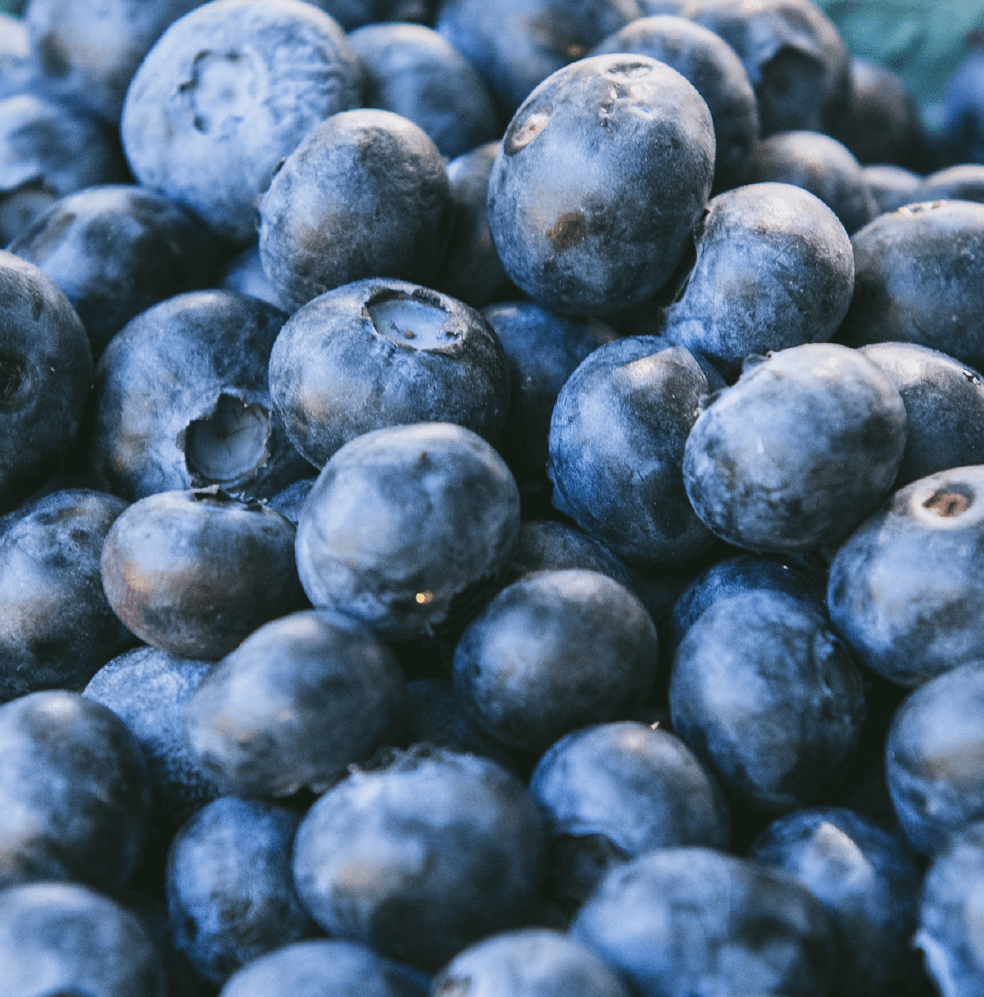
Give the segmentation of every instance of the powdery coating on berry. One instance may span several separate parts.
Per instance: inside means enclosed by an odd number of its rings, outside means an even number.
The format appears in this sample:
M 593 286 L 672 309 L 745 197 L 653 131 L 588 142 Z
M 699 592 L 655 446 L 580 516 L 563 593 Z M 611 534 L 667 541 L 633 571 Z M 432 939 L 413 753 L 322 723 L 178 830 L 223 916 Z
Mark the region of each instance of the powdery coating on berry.
M 314 606 L 337 609 L 363 620 L 393 640 L 429 634 L 445 622 L 461 601 L 491 585 L 506 565 L 519 531 L 519 493 L 509 469 L 491 446 L 471 431 L 444 422 L 382 428 L 362 435 L 347 443 L 329 460 L 304 505 L 298 525 L 296 547 L 297 568 L 305 591 Z
M 914 686 L 965 663 L 984 658 L 984 635 L 980 623 L 984 609 L 984 465 L 950 469 L 918 480 L 894 493 L 888 502 L 864 521 L 841 547 L 831 565 L 827 601 L 831 619 L 859 659 L 877 673 L 902 686 Z
M 467 945 L 493 932 L 513 926 L 541 884 L 545 855 L 545 833 L 540 812 L 520 781 L 490 760 L 420 746 L 379 768 L 355 772 L 316 802 L 303 820 L 294 843 L 294 876 L 300 898 L 319 925 L 334 937 L 364 942 L 384 955 L 434 969 Z
M 444 253 L 451 205 L 449 184 L 442 157 L 433 141 L 413 122 L 389 111 L 363 108 L 334 115 L 312 128 L 278 170 L 260 204 L 259 250 L 263 268 L 284 300 L 297 307 L 331 289 L 370 277 L 394 277 L 428 285 L 436 274 Z
M 712 122 L 705 101 L 688 81 L 673 69 L 646 56 L 604 55 L 581 60 L 554 73 L 531 93 L 510 123 L 490 178 L 488 208 L 490 229 L 502 262 L 513 281 L 541 305 L 562 313 L 604 315 L 636 304 L 655 294 L 670 276 L 710 192 L 715 146 Z
M 695 512 L 713 532 L 730 543 L 760 552 L 791 553 L 838 544 L 888 494 L 902 460 L 905 442 L 905 410 L 901 397 L 887 375 L 859 353 L 836 344 L 818 343 L 785 349 L 746 367 L 738 383 L 718 394 L 700 414 L 688 438 L 683 459 L 683 481 Z
M 291 153 L 306 133 L 323 119 L 358 103 L 358 62 L 336 21 L 312 5 L 295 0 L 218 0 L 200 6 L 171 25 L 150 51 L 129 86 L 121 120 L 121 135 L 129 163 L 139 181 L 193 210 L 227 239 L 246 245 L 255 235 L 255 200 L 268 186 L 279 161 Z

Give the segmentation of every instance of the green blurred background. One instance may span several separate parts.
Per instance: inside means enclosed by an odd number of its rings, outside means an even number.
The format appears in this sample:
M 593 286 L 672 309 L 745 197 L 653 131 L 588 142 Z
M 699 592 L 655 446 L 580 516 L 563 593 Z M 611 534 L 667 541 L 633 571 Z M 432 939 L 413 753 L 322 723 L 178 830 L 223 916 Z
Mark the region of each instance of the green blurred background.
M 20 15 L 26 5 L 26 0 L 0 0 L 0 13 L 16 15 Z

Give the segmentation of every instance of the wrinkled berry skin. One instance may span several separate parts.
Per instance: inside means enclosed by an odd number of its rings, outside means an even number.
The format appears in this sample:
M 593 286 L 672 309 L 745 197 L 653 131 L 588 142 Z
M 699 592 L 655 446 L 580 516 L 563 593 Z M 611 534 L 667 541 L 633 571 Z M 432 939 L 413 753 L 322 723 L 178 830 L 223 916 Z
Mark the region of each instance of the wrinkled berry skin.
M 693 231 L 697 259 L 667 308 L 661 331 L 668 340 L 703 354 L 732 380 L 746 357 L 831 338 L 848 309 L 854 284 L 854 262 L 849 237 L 834 213 L 816 195 L 788 184 L 751 184 L 716 196 Z
M 101 123 L 85 113 L 48 100 L 31 93 L 23 93 L 0 102 L 0 244 L 5 246 L 24 232 L 36 218 L 61 197 L 93 185 L 127 183 L 131 179 L 117 137 Z
M 0 250 L 0 512 L 14 508 L 56 472 L 79 429 L 84 406 L 92 384 L 92 356 L 85 329 L 65 295 L 38 267 Z
M 655 294 L 671 275 L 710 193 L 714 164 L 715 142 L 711 117 L 703 98 L 685 78 L 668 66 L 647 57 L 616 54 L 585 58 L 554 73 L 532 92 L 510 122 L 490 177 L 488 207 L 490 229 L 501 260 L 512 280 L 540 305 L 561 313 L 603 315 L 636 305 Z
M 876 993 L 886 993 L 902 983 L 900 973 L 910 970 L 909 941 L 915 928 L 921 872 L 910 852 L 898 838 L 850 809 L 826 807 L 800 810 L 774 821 L 754 840 L 748 857 L 791 874 L 821 901 L 831 921 L 840 954 L 840 971 L 832 991 L 845 997 L 864 997 Z
M 468 945 L 491 933 L 514 925 L 542 882 L 546 833 L 537 807 L 518 779 L 487 759 L 430 748 L 400 754 L 382 768 L 354 772 L 319 799 L 303 819 L 293 846 L 293 868 L 299 896 L 318 924 L 333 937 L 364 942 L 386 956 L 433 970 Z
M 826 994 L 836 966 L 834 944 L 828 920 L 818 900 L 790 876 L 749 861 L 702 848 L 666 848 L 653 851 L 612 872 L 578 912 L 571 929 L 573 938 L 594 948 L 609 965 L 625 974 L 640 997 L 690 997 L 693 993 L 781 994 L 785 997 L 819 997 Z
M 60 199 L 10 245 L 9 251 L 38 266 L 63 290 L 85 326 L 97 360 L 111 338 L 132 318 L 160 300 L 192 289 L 209 286 L 223 253 L 209 229 L 189 212 L 152 191 L 132 185 L 108 185 L 88 188 Z
M 97 994 L 101 997 L 166 997 L 164 972 L 158 951 L 137 918 L 117 902 L 82 885 L 45 882 L 15 887 L 0 892 L 0 964 L 4 969 L 3 988 L 4 997 L 22 997 Z
M 219 985 L 245 963 L 311 934 L 313 927 L 296 894 L 291 880 L 290 851 L 299 821 L 298 815 L 267 803 L 226 797 L 217 799 L 199 811 L 176 834 L 168 854 L 166 892 L 168 911 L 176 946 L 206 978 Z
M 54 99 L 84 107 L 114 127 L 118 124 L 127 88 L 141 61 L 165 29 L 175 20 L 201 4 L 203 0 L 155 0 L 154 4 L 133 0 L 103 0 L 97 5 L 79 4 L 69 0 L 31 0 L 24 13 L 31 45 L 31 63 L 35 78 L 34 83 Z
M 582 903 L 608 871 L 646 852 L 665 847 L 700 846 L 727 850 L 730 838 L 730 819 L 727 804 L 718 783 L 678 736 L 631 720 L 582 728 L 557 740 L 542 756 L 530 779 L 530 791 L 546 812 L 553 848 L 553 874 L 559 899 Z
M 155 826 L 163 827 L 165 833 L 174 831 L 197 810 L 219 795 L 216 785 L 202 769 L 186 743 L 184 721 L 187 704 L 212 667 L 212 663 L 178 657 L 156 648 L 142 646 L 112 659 L 97 671 L 83 691 L 84 697 L 109 708 L 126 723 L 143 750 L 152 786 Z
M 860 671 L 821 613 L 797 598 L 781 593 L 761 590 L 720 598 L 693 623 L 677 649 L 671 676 L 669 698 L 673 730 L 715 771 L 726 787 L 754 808 L 775 813 L 824 801 L 855 755 L 866 710 Z
M 587 724 L 621 719 L 645 699 L 654 682 L 658 660 L 658 643 L 654 623 L 640 601 L 612 578 L 593 571 L 569 570 L 531 573 L 499 592 L 467 627 L 454 650 L 453 682 L 475 711 L 475 720 L 485 731 L 509 747 L 538 754 L 565 733 Z
M 458 50 L 433 29 L 418 24 L 391 23 L 367 25 L 348 35 L 348 40 L 359 59 L 363 76 L 362 93 L 364 106 L 392 111 L 414 122 L 428 134 L 446 159 L 452 159 L 496 138 L 500 133 L 495 106 L 490 92 L 479 74 Z
M 0 884 L 4 888 L 26 882 L 45 880 L 73 880 L 108 890 L 125 886 L 141 857 L 150 816 L 151 787 L 140 745 L 121 719 L 107 708 L 74 693 L 53 690 L 31 693 L 0 707 Z
M 123 147 L 137 180 L 194 211 L 224 238 L 243 246 L 255 239 L 256 199 L 268 186 L 279 162 L 292 152 L 307 132 L 324 118 L 358 104 L 358 62 L 337 22 L 312 5 L 295 0 L 219 0 L 201 5 L 172 24 L 149 51 L 128 88 L 120 125 Z
M 876 206 L 862 174 L 860 163 L 844 145 L 828 135 L 807 131 L 794 131 L 774 134 L 762 142 L 757 149 L 750 182 L 779 182 L 799 186 L 813 193 L 832 209 L 850 235 L 869 223 L 876 214 Z
M 759 121 L 756 97 L 744 67 L 734 50 L 720 36 L 688 19 L 667 14 L 640 18 L 632 22 L 594 48 L 591 54 L 628 53 L 648 56 L 667 64 L 680 73 L 694 86 L 706 102 L 713 121 L 716 146 L 713 190 L 715 194 L 748 182 L 748 170 L 759 139 Z
M 629 991 L 623 978 L 588 947 L 556 931 L 540 928 L 528 928 L 492 936 L 460 952 L 435 978 L 432 992 L 435 997 L 451 997 L 460 993 L 475 997 L 613 997 L 629 997 Z
M 747 366 L 738 383 L 715 396 L 698 417 L 687 440 L 682 464 L 685 489 L 697 515 L 716 535 L 733 544 L 759 552 L 794 553 L 837 544 L 887 496 L 900 466 L 905 446 L 905 408 L 898 390 L 878 367 L 859 353 L 831 343 L 811 343 L 774 353 Z
M 16 520 L 0 534 L 0 701 L 7 701 L 31 691 L 52 688 L 79 691 L 106 660 L 130 648 L 136 640 L 113 613 L 103 591 L 100 566 L 103 544 L 112 524 L 128 505 L 124 500 L 104 493 L 82 489 L 53 492 L 18 510 Z
M 984 381 L 979 373 L 938 351 L 912 343 L 878 343 L 862 347 L 860 352 L 884 371 L 894 383 L 902 398 L 906 411 L 906 443 L 903 458 L 893 490 L 903 487 L 918 479 L 948 469 L 984 463 Z
M 455 299 L 412 283 L 391 279 L 362 280 L 326 292 L 294 313 L 279 334 L 270 355 L 269 374 L 272 402 L 296 448 L 314 465 L 321 468 L 340 447 L 357 436 L 382 427 L 427 422 L 457 423 L 494 443 L 500 435 L 509 405 L 510 378 L 505 351 L 493 329 L 477 312 Z
M 115 522 L 106 539 L 102 556 L 102 579 L 108 602 L 130 631 L 160 649 L 183 657 L 214 659 L 224 656 L 262 624 L 304 605 L 293 559 L 294 528 L 283 517 L 255 502 L 241 502 L 216 489 L 184 492 L 165 492 L 145 498 L 129 507 Z
M 157 304 L 133 319 L 109 346 L 96 369 L 95 415 L 90 444 L 90 464 L 97 480 L 109 490 L 134 501 L 161 492 L 217 485 L 248 497 L 268 497 L 311 471 L 307 462 L 296 452 L 272 403 L 268 383 L 269 356 L 286 315 L 263 301 L 230 291 L 206 290 L 179 295 Z
M 919 912 L 919 929 L 913 941 L 914 946 L 921 950 L 925 966 L 939 993 L 947 997 L 976 997 L 984 986 L 984 965 L 979 946 L 979 925 L 984 913 L 981 902 L 984 892 L 984 825 L 977 822 L 960 835 L 934 860 L 925 877 Z
M 354 438 L 329 460 L 304 504 L 297 529 L 296 554 L 298 571 L 305 591 L 315 607 L 332 608 L 359 618 L 390 639 L 406 639 L 431 633 L 493 586 L 498 575 L 505 567 L 519 531 L 519 493 L 508 467 L 490 445 L 469 430 L 442 422 L 383 428 Z
M 333 288 L 370 277 L 395 277 L 429 286 L 438 271 L 445 249 L 451 210 L 450 190 L 444 163 L 436 145 L 417 124 L 391 111 L 367 108 L 336 114 L 312 128 L 276 173 L 260 203 L 259 246 L 262 266 L 283 299 L 295 308 Z
M 406 970 L 365 946 L 353 942 L 334 940 L 314 940 L 293 943 L 250 962 L 231 977 L 222 989 L 221 997 L 324 997 L 328 994 L 355 995 L 362 997 L 427 997 L 428 992 L 420 988 Z
M 831 566 L 828 593 L 829 612 L 834 625 L 860 659 L 875 672 L 902 686 L 915 686 L 958 665 L 984 658 L 984 634 L 980 625 L 984 599 L 984 465 L 950 469 L 916 481 L 893 494 L 889 501 L 862 523 L 837 552 Z
M 586 54 L 590 48 L 642 15 L 636 0 L 603 0 L 589 4 L 560 2 L 555 0 L 446 0 L 440 6 L 436 27 L 472 64 L 488 81 L 505 116 L 512 115 L 534 88 L 552 73 Z
M 225 793 L 245 797 L 278 797 L 291 795 L 306 785 L 318 793 L 342 775 L 349 764 L 365 760 L 394 733 L 405 709 L 406 687 L 394 653 L 367 627 L 341 615 L 309 611 L 276 619 L 257 630 L 220 662 L 195 693 L 185 712 L 187 741 L 203 769 L 215 779 Z
M 920 853 L 931 856 L 940 853 L 953 837 L 984 816 L 984 663 L 977 661 L 959 666 L 930 680 L 906 698 L 894 715 L 886 744 L 886 778 L 898 821 L 909 843 Z
M 984 253 L 984 204 L 962 201 L 923 201 L 877 217 L 852 238 L 855 260 L 855 295 L 836 339 L 854 347 L 879 342 L 912 342 L 935 349 L 980 369 L 984 366 L 984 345 L 979 334 L 979 318 L 984 305 L 984 284 L 978 278 L 977 262 Z
M 548 474 L 554 485 L 553 504 L 575 520 L 582 529 L 634 568 L 648 568 L 683 560 L 700 553 L 714 541 L 712 535 L 695 514 L 684 491 L 681 467 L 686 441 L 696 419 L 699 400 L 711 390 L 706 375 L 691 352 L 652 335 L 619 339 L 592 352 L 562 387 L 550 419 Z
M 535 491 L 547 486 L 546 469 L 549 453 L 548 441 L 551 415 L 559 393 L 574 370 L 591 352 L 616 338 L 616 333 L 608 324 L 596 319 L 559 316 L 532 302 L 514 301 L 491 305 L 483 310 L 483 316 L 492 326 L 504 347 L 510 370 L 511 395 L 503 432 L 497 448 L 507 461 L 523 493 Z

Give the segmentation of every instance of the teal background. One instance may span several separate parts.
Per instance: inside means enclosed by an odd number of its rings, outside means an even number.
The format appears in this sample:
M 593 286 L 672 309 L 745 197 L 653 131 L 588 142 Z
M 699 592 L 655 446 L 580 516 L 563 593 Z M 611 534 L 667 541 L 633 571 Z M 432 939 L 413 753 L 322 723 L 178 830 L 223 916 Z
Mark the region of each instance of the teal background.
M 22 11 L 25 5 L 25 0 L 0 0 L 0 13 L 11 15 L 19 15 Z
M 840 0 L 818 0 L 818 4 L 838 28 L 852 56 L 864 58 L 888 67 L 899 74 L 924 108 L 942 100 L 949 77 L 971 50 L 971 42 L 984 40 L 984 0 Z

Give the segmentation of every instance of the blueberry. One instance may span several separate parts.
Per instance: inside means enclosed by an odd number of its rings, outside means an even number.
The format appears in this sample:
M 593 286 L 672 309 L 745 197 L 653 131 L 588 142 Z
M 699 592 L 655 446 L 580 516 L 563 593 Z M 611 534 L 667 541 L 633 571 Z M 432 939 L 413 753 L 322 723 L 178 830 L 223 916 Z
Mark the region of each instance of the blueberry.
M 923 193 L 923 176 L 905 168 L 891 165 L 871 165 L 862 168 L 862 173 L 875 201 L 878 214 L 894 211 L 906 205 L 927 200 Z
M 253 244 L 240 252 L 228 264 L 223 271 L 217 283 L 219 288 L 249 295 L 255 297 L 272 305 L 282 312 L 288 313 L 293 311 L 282 299 L 263 269 L 260 259 L 258 244 Z
M 669 700 L 673 729 L 719 776 L 726 787 L 754 808 L 775 812 L 824 801 L 855 755 L 865 714 L 862 678 L 854 662 L 821 613 L 807 603 L 785 593 L 762 590 L 720 597 L 692 624 L 677 649 L 670 680 Z
M 756 97 L 744 67 L 734 50 L 717 34 L 686 18 L 668 14 L 634 20 L 592 50 L 592 54 L 630 53 L 652 57 L 676 69 L 696 88 L 707 104 L 712 118 L 716 143 L 713 194 L 748 182 L 748 171 L 759 137 L 759 121 Z
M 700 414 L 687 439 L 683 460 L 683 479 L 689 499 L 701 520 L 723 540 L 751 550 L 780 553 L 806 551 L 838 543 L 887 496 L 900 466 L 905 444 L 905 407 L 889 377 L 860 353 L 835 344 L 815 343 L 780 351 L 749 365 L 736 385 L 718 394 Z
M 827 601 L 832 621 L 849 645 L 867 666 L 895 683 L 913 687 L 958 665 L 984 657 L 984 635 L 979 624 L 984 607 L 981 552 L 984 541 L 984 504 L 979 497 L 984 484 L 984 466 L 954 468 L 918 480 L 895 493 L 887 503 L 865 520 L 840 548 L 831 566 Z
M 685 444 L 695 420 L 699 399 L 709 391 L 708 378 L 691 352 L 652 335 L 619 339 L 592 352 L 562 387 L 551 417 L 548 473 L 554 484 L 553 504 L 573 518 L 583 530 L 633 567 L 650 568 L 699 555 L 714 539 L 695 514 L 684 492 L 681 468 Z
M 979 924 L 984 912 L 981 907 L 981 898 L 984 894 L 984 827 L 977 822 L 956 838 L 934 861 L 925 877 L 919 915 L 919 930 L 914 939 L 915 946 L 921 950 L 928 973 L 933 978 L 937 991 L 947 997 L 975 997 L 984 985 L 984 966 L 979 947 Z
M 812 192 L 833 210 L 849 235 L 866 225 L 876 215 L 876 206 L 865 180 L 860 164 L 846 146 L 830 136 L 810 131 L 790 131 L 775 134 L 764 140 L 756 150 L 750 178 L 753 182 L 777 182 L 794 184 Z
M 984 163 L 962 163 L 933 172 L 924 178 L 924 200 L 930 201 L 941 200 L 960 200 L 978 202 L 984 201 Z
M 598 319 L 559 316 L 531 302 L 513 301 L 488 306 L 482 313 L 503 344 L 510 371 L 511 395 L 507 415 L 498 448 L 513 472 L 523 494 L 543 490 L 547 485 L 548 438 L 552 411 L 559 393 L 574 370 L 591 352 L 616 338 L 616 333 L 610 326 Z
M 497 930 L 514 926 L 540 885 L 544 872 L 545 840 L 542 816 L 521 783 L 493 762 L 478 757 L 422 748 L 396 756 L 387 766 L 355 772 L 321 797 L 303 819 L 294 844 L 294 870 L 298 893 L 315 920 L 331 937 L 367 943 L 383 955 L 432 969 L 446 962 L 464 947 Z
M 32 83 L 29 62 L 30 48 L 26 23 L 8 11 L 0 15 L 0 100 L 30 90 Z
M 498 934 L 471 946 L 458 954 L 434 979 L 433 997 L 453 997 L 457 994 L 466 994 L 470 997 L 629 997 L 629 990 L 623 978 L 588 947 L 554 930 L 532 928 Z
M 638 576 L 599 542 L 571 527 L 553 520 L 528 520 L 521 524 L 519 535 L 504 582 L 512 583 L 530 572 L 548 570 L 581 569 L 599 572 L 608 576 L 634 593 L 644 602 L 645 587 Z
M 209 285 L 221 254 L 216 239 L 201 221 L 164 197 L 133 185 L 108 185 L 88 188 L 60 199 L 12 242 L 8 250 L 37 266 L 63 290 L 88 331 L 94 355 L 97 359 L 110 339 L 132 318 L 155 303 L 176 294 Z
M 663 848 L 642 856 L 612 872 L 576 915 L 571 931 L 573 938 L 594 948 L 610 966 L 625 974 L 640 997 L 689 997 L 694 994 L 781 994 L 785 997 L 821 997 L 827 993 L 836 967 L 834 942 L 827 917 L 817 898 L 787 874 L 706 848 Z
M 840 951 L 840 972 L 832 991 L 845 997 L 867 997 L 871 994 L 890 992 L 912 968 L 908 944 L 915 927 L 921 871 L 901 840 L 853 811 L 841 808 L 802 809 L 773 822 L 754 840 L 749 856 L 772 867 L 787 870 L 819 899 L 828 913 Z
M 38 880 L 69 880 L 84 882 L 102 890 L 124 886 L 140 861 L 150 815 L 151 792 L 147 769 L 139 743 L 122 720 L 107 707 L 71 692 L 44 691 L 27 694 L 0 707 L 0 883 L 4 887 Z
M 305 501 L 316 481 L 316 477 L 312 476 L 299 479 L 283 489 L 267 501 L 268 506 L 283 516 L 296 527 Z
M 526 576 L 499 592 L 465 630 L 454 651 L 453 674 L 456 689 L 463 694 L 475 712 L 477 724 L 505 745 L 529 752 L 541 752 L 557 738 L 583 725 L 625 718 L 646 697 L 654 682 L 658 658 L 656 627 L 641 602 L 625 588 L 607 576 L 592 571 L 568 570 L 537 572 Z
M 573 4 L 551 0 L 446 0 L 440 6 L 436 26 L 438 31 L 473 64 L 488 82 L 504 114 L 511 115 L 535 87 L 555 71 L 587 54 L 590 48 L 641 15 L 640 6 L 633 0 L 601 0 L 588 4 Z
M 35 219 L 59 198 L 92 185 L 128 182 L 129 173 L 117 138 L 103 124 L 84 112 L 57 104 L 36 95 L 25 93 L 0 101 L 0 244 L 5 246 L 28 228 Z
M 291 880 L 290 849 L 300 820 L 295 813 L 263 802 L 221 797 L 198 811 L 181 829 L 172 841 L 168 859 L 166 890 L 168 908 L 176 945 L 200 973 L 219 985 L 241 966 L 289 943 L 301 940 L 312 933 L 313 925 L 298 900 Z
M 948 80 L 943 100 L 943 134 L 957 162 L 981 163 L 984 159 L 984 103 L 981 99 L 981 89 L 980 82 L 984 73 L 984 56 L 979 47 L 971 47 L 963 61 Z
M 293 314 L 279 334 L 270 355 L 269 374 L 273 404 L 295 446 L 312 463 L 321 468 L 340 447 L 357 436 L 382 427 L 427 422 L 453 422 L 495 442 L 501 431 L 509 404 L 509 372 L 504 348 L 490 325 L 468 305 L 421 286 L 394 279 L 370 279 L 347 284 L 319 296 Z
M 899 75 L 887 66 L 862 58 L 852 58 L 850 66 L 852 98 L 850 112 L 844 121 L 838 123 L 836 134 L 862 164 L 893 164 L 911 169 L 919 165 L 921 158 L 921 128 L 918 105 L 913 95 Z
M 582 903 L 609 870 L 647 852 L 666 847 L 697 846 L 727 849 L 730 836 L 730 817 L 724 796 L 717 782 L 680 738 L 662 729 L 654 729 L 633 720 L 586 727 L 564 736 L 550 747 L 537 764 L 530 781 L 530 791 L 546 812 L 552 840 L 554 881 L 560 899 Z
M 562 313 L 603 315 L 636 305 L 655 294 L 671 275 L 709 195 L 713 173 L 715 142 L 711 117 L 703 98 L 685 78 L 671 68 L 648 57 L 616 54 L 582 59 L 548 77 L 526 99 L 509 124 L 490 179 L 488 209 L 491 232 L 502 262 L 513 281 L 539 304 Z
M 744 554 L 717 561 L 698 575 L 675 600 L 668 623 L 669 651 L 673 653 L 689 629 L 700 616 L 719 599 L 746 592 L 762 590 L 788 594 L 823 612 L 826 607 L 826 587 L 827 573 L 814 564 L 804 563 L 795 558 L 782 559 L 777 557 Z
M 271 305 L 235 292 L 211 290 L 185 293 L 163 301 L 134 318 L 110 344 L 96 370 L 95 415 L 90 438 L 90 462 L 97 480 L 110 490 L 134 500 L 165 491 L 216 486 L 250 497 L 270 496 L 294 480 L 312 473 L 310 466 L 294 449 L 274 408 L 267 383 L 270 353 L 286 316 Z
M 365 25 L 349 35 L 348 40 L 359 59 L 363 81 L 362 85 L 363 105 L 397 113 L 419 125 L 432 139 L 444 157 L 452 159 L 496 138 L 500 131 L 493 99 L 483 79 L 459 51 L 437 32 L 423 25 L 399 23 Z
M 984 365 L 984 353 L 976 325 L 984 303 L 984 289 L 976 279 L 976 262 L 984 252 L 984 205 L 965 201 L 927 201 L 908 205 L 890 214 L 881 214 L 853 237 L 855 264 L 855 290 L 849 310 L 837 334 L 838 341 L 854 347 L 877 342 L 912 342 L 938 350 L 979 369 Z
M 504 462 L 486 442 L 467 429 L 440 422 L 379 429 L 351 440 L 329 460 L 304 505 L 297 530 L 296 557 L 303 588 L 315 606 L 335 609 L 360 618 L 388 637 L 401 640 L 432 633 L 493 588 L 510 555 L 519 530 L 519 491 Z
M 497 299 L 515 296 L 515 289 L 504 269 L 493 242 L 488 220 L 487 203 L 488 183 L 501 142 L 497 141 L 484 144 L 451 160 L 446 167 L 451 196 L 451 220 L 446 255 L 432 283 L 435 288 L 476 308 L 480 308 Z
M 844 118 L 851 103 L 850 61 L 846 47 L 835 26 L 819 7 L 808 0 L 740 0 L 736 4 L 719 0 L 694 0 L 683 9 L 688 18 L 720 35 L 739 54 L 756 94 L 763 138 L 777 132 L 793 130 L 832 131 Z
M 675 288 L 660 331 L 671 341 L 703 354 L 729 377 L 738 375 L 742 361 L 748 356 L 831 338 L 849 308 L 854 282 L 854 264 L 849 237 L 835 214 L 812 193 L 786 184 L 751 184 L 714 197 L 693 233 L 696 255 L 694 265 Z
M 407 715 L 405 741 L 409 746 L 423 742 L 458 753 L 468 753 L 489 759 L 510 770 L 515 770 L 518 764 L 517 755 L 477 726 L 465 697 L 456 691 L 450 680 L 435 678 L 407 682 Z
M 984 663 L 978 660 L 966 663 L 933 678 L 907 697 L 893 717 L 886 746 L 886 777 L 897 817 L 909 843 L 919 852 L 931 856 L 940 853 L 957 834 L 984 817 L 984 711 Z
M 159 954 L 137 918 L 115 901 L 79 884 L 37 883 L 0 891 L 0 963 L 3 967 L 3 997 L 82 997 L 93 993 L 103 997 L 165 997 L 164 975 Z
M 320 793 L 341 775 L 349 764 L 362 761 L 394 734 L 405 710 L 406 689 L 394 653 L 367 627 L 343 616 L 310 611 L 290 615 L 264 625 L 221 661 L 195 692 L 184 713 L 188 740 L 195 757 L 225 792 L 244 797 L 278 797 L 291 795 L 306 785 Z
M 173 23 L 148 52 L 127 90 L 120 127 L 125 153 L 139 181 L 194 211 L 225 238 L 244 246 L 255 238 L 256 199 L 267 188 L 279 162 L 291 153 L 308 131 L 326 117 L 355 105 L 358 100 L 358 62 L 337 23 L 313 5 L 295 0 L 216 0 L 197 7 Z
M 221 997 L 329 997 L 352 994 L 361 997 L 425 997 L 427 991 L 420 986 L 409 972 L 365 946 L 352 942 L 336 940 L 314 940 L 293 943 L 252 961 L 232 976 L 222 989 Z
M 978 373 L 945 354 L 912 343 L 878 343 L 861 348 L 861 352 L 889 375 L 901 395 L 906 411 L 906 446 L 894 488 L 900 488 L 920 478 L 951 468 L 984 463 L 984 383 Z
M 173 832 L 197 810 L 219 795 L 216 787 L 185 743 L 184 721 L 187 704 L 212 667 L 212 663 L 178 657 L 161 650 L 145 646 L 132 650 L 112 659 L 97 671 L 83 691 L 83 697 L 108 707 L 124 721 L 142 747 L 152 785 L 155 828 Z
M 59 688 L 79 691 L 105 661 L 129 648 L 136 641 L 111 610 L 102 587 L 100 563 L 104 541 L 114 521 L 128 504 L 115 496 L 89 490 L 75 489 L 51 493 L 20 509 L 14 522 L 0 534 L 0 702 L 43 688 Z
M 31 0 L 24 14 L 31 44 L 31 61 L 35 86 L 57 99 L 85 107 L 115 127 L 118 123 L 127 88 L 142 59 L 169 24 L 200 4 L 203 0 L 156 0 L 152 5 L 136 0 L 104 0 L 98 4 L 79 4 L 69 0 Z
M 114 611 L 131 631 L 158 648 L 183 657 L 217 659 L 228 653 L 261 624 L 300 607 L 304 603 L 293 560 L 294 529 L 281 515 L 254 502 L 244 503 L 216 489 L 184 492 L 165 492 L 145 498 L 129 507 L 113 524 L 102 550 L 102 579 L 107 598 Z
M 450 190 L 443 161 L 436 145 L 417 124 L 388 110 L 361 109 L 333 115 L 311 129 L 275 174 L 260 203 L 260 251 L 262 266 L 283 299 L 296 307 L 335 287 L 372 277 L 388 277 L 428 284 L 436 274 L 444 254 L 450 216 Z
M 56 472 L 78 433 L 92 381 L 92 355 L 83 325 L 65 295 L 36 266 L 0 250 L 0 454 L 0 512 L 14 508 Z

